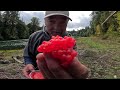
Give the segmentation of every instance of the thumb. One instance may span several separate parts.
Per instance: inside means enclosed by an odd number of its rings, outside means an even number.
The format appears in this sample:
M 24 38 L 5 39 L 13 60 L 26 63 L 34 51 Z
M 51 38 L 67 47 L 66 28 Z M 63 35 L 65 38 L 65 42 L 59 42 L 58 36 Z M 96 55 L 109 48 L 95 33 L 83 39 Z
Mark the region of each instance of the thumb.
M 44 60 L 44 54 L 43 53 L 39 53 L 36 57 L 37 60 L 39 61 Z
M 30 71 L 34 71 L 35 70 L 33 65 L 30 65 L 29 68 Z

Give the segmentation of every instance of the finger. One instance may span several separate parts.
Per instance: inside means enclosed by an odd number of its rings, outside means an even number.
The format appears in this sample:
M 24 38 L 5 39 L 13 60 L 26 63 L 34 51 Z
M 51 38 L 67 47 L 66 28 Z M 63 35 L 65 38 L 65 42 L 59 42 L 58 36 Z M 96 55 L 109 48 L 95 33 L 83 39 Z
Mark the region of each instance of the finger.
M 30 66 L 32 67 L 29 67 L 30 72 L 35 71 L 34 66 Z
M 81 79 L 79 78 L 83 79 L 82 78 L 84 79 L 87 78 L 88 74 L 88 68 L 82 64 L 81 64 L 77 58 L 74 58 L 74 59 L 70 64 L 68 68 L 65 69 L 74 77 L 77 78 Z
M 46 79 L 54 79 L 55 77 L 49 70 L 46 64 L 45 60 L 39 61 L 38 59 L 38 67 Z
M 28 78 L 31 78 L 29 76 L 29 72 L 25 69 L 22 70 L 24 76 Z
M 37 53 L 36 59 L 40 61 L 44 60 L 45 58 L 43 53 L 39 53 L 38 55 Z
M 44 54 L 43 53 L 39 53 L 36 57 L 37 59 L 37 63 L 38 67 L 43 74 L 44 74 L 45 78 L 50 79 L 56 78 L 54 76 L 49 70 L 47 66 L 45 61 Z
M 56 79 L 72 79 L 72 77 L 73 76 L 69 75 L 69 73 L 68 73 L 57 63 L 55 59 L 51 58 L 52 57 L 48 54 L 45 55 L 45 60 L 50 71 L 52 72 Z
M 23 70 L 23 75 L 27 77 L 27 78 L 31 78 L 29 76 L 30 72 L 34 71 L 34 66 L 31 64 L 30 64 L 26 65 L 26 66 Z

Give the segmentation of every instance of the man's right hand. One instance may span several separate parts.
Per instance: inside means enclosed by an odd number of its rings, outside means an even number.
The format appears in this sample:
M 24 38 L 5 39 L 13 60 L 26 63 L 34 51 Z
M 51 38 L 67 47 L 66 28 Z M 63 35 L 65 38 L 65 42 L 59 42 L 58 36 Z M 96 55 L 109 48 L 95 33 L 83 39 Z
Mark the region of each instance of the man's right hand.
M 34 71 L 35 70 L 33 65 L 31 64 L 27 64 L 23 69 L 22 71 L 24 76 L 27 76 L 25 77 L 30 78 L 29 76 L 30 72 Z
M 73 61 L 69 64 L 69 67 L 65 68 L 60 65 L 55 58 L 54 58 L 49 54 L 44 55 L 43 53 L 39 53 L 36 58 L 37 58 L 38 67 L 41 71 L 45 77 L 45 78 L 50 79 L 84 79 L 88 78 L 88 73 L 89 75 L 88 71 L 89 72 L 87 67 L 80 62 L 76 56 Z

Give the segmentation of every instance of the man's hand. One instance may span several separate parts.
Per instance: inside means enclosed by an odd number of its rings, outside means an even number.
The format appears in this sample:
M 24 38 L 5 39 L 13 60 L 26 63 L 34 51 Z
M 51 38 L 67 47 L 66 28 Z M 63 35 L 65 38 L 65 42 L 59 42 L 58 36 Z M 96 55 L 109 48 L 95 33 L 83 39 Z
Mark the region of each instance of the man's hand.
M 58 63 L 52 58 L 48 56 L 50 55 L 44 56 L 43 53 L 41 53 L 37 55 L 37 63 L 38 67 L 46 79 L 71 79 L 72 78 Z
M 36 58 L 37 58 L 37 61 L 38 67 L 41 71 L 45 77 L 45 78 L 50 79 L 86 79 L 88 76 L 88 69 L 85 65 L 81 64 L 77 58 L 74 58 L 74 59 L 71 63 L 68 68 L 64 68 L 53 58 L 52 58 L 50 54 L 43 55 L 45 54 L 41 53 L 39 54 L 38 54 Z
M 27 76 L 25 77 L 30 78 L 29 76 L 30 72 L 34 71 L 34 66 L 31 64 L 27 64 L 23 69 L 22 71 L 24 76 Z

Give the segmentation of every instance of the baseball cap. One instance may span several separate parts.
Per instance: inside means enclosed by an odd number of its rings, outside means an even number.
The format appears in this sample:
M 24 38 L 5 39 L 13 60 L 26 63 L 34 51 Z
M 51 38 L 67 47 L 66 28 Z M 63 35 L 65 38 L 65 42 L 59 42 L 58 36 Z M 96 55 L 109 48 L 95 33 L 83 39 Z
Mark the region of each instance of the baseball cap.
M 68 18 L 72 21 L 72 20 L 69 16 L 69 11 L 46 11 L 45 14 L 45 18 L 51 16 L 56 15 L 60 15 L 64 16 Z

